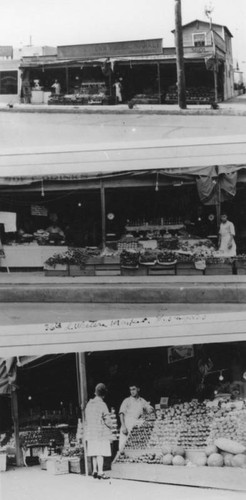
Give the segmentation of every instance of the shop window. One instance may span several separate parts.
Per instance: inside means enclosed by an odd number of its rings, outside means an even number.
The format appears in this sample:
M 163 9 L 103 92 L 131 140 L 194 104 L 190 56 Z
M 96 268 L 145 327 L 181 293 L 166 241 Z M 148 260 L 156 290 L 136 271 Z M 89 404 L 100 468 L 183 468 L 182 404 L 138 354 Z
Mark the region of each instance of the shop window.
M 17 94 L 18 92 L 18 75 L 17 71 L 1 71 L 0 74 L 0 94 Z
M 193 45 L 196 47 L 202 47 L 206 45 L 206 37 L 205 33 L 194 33 L 193 36 Z

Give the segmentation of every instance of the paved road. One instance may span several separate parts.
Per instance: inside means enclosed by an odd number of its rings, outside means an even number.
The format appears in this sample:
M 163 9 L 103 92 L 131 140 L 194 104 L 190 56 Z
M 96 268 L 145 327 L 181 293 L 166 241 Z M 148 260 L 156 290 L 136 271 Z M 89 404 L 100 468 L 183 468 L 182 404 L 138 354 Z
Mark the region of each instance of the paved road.
M 181 500 L 243 500 L 245 497 L 245 492 L 239 492 L 169 485 L 123 480 L 113 480 L 103 482 L 87 477 L 74 474 L 52 476 L 38 467 L 32 467 L 7 471 L 6 473 L 0 473 L 0 500 L 68 500 L 72 499 L 101 500 L 148 500 L 151 498 L 154 500 Z
M 31 113 L 8 113 L 0 111 L 0 125 L 1 149 L 52 146 L 63 145 L 61 146 L 101 142 L 138 141 L 156 139 L 171 139 L 193 137 L 208 137 L 234 135 L 242 134 L 246 129 L 246 116 L 189 116 L 151 115 L 137 114 L 133 115 L 71 114 L 61 113 L 57 114 Z

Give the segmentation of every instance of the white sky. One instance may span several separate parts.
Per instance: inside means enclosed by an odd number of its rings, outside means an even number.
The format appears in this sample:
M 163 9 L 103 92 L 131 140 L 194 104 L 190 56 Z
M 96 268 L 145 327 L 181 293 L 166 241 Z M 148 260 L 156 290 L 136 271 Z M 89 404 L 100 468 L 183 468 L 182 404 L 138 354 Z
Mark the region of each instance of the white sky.
M 131 40 L 150 38 L 163 38 L 164 46 L 174 46 L 173 36 L 170 32 L 174 27 L 174 0 L 31 0 L 9 0 L 1 3 L 0 28 L 0 45 L 12 45 L 16 47 L 29 44 L 31 35 L 33 45 L 59 45 Z M 214 8 L 212 16 L 215 23 L 226 25 L 233 35 L 233 50 L 234 58 L 239 60 L 242 70 L 246 70 L 246 0 L 213 0 L 212 4 Z M 184 24 L 195 19 L 207 19 L 204 13 L 204 7 L 209 0 L 182 0 L 182 20 Z

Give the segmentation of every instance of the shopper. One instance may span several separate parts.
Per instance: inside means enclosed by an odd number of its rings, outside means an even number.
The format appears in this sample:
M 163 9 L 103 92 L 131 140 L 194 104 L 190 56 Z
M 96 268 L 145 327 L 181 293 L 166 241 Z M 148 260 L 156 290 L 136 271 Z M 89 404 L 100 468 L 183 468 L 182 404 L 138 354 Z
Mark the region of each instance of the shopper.
M 235 235 L 235 228 L 233 223 L 228 220 L 227 214 L 223 213 L 225 214 L 221 214 L 221 222 L 219 232 L 219 251 L 227 257 L 232 257 L 236 256 L 236 244 L 234 239 Z
M 119 451 L 122 451 L 125 445 L 128 436 L 132 429 L 137 423 L 139 419 L 147 413 L 148 414 L 153 412 L 153 407 L 144 399 L 140 395 L 140 389 L 139 385 L 134 383 L 129 386 L 130 394 L 128 398 L 124 399 L 120 407 L 119 414 L 121 425 L 119 443 Z
M 112 434 L 110 429 L 112 425 L 112 422 L 108 408 L 104 401 L 107 391 L 106 386 L 102 383 L 98 383 L 95 388 L 95 397 L 88 402 L 85 411 L 86 428 L 85 437 L 87 444 L 87 456 L 92 458 L 92 462 L 93 470 L 92 474 L 94 478 L 103 479 L 109 479 L 103 471 L 104 457 L 111 457 L 111 446 Z

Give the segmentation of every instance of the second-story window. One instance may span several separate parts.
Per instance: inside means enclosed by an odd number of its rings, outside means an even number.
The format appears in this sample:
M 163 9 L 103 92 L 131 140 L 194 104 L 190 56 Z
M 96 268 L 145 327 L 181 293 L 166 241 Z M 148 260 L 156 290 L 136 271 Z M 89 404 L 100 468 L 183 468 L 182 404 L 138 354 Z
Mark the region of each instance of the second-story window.
M 193 36 L 193 45 L 196 47 L 202 47 L 206 45 L 206 37 L 205 33 L 194 33 Z

